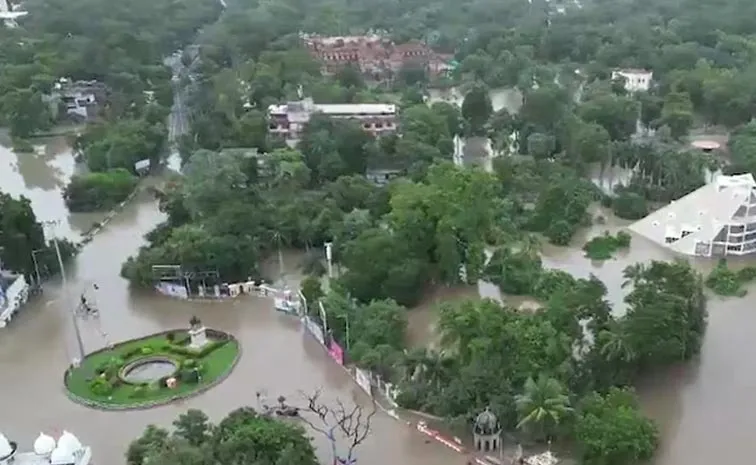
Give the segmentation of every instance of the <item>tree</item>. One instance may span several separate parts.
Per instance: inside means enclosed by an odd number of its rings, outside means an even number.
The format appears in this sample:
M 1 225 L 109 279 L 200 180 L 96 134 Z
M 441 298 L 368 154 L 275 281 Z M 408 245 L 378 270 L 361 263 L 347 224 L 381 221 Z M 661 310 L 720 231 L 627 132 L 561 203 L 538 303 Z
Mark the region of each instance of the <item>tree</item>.
M 309 309 L 312 314 L 317 314 L 317 304 L 318 302 L 324 294 L 320 280 L 317 276 L 309 275 L 300 284 L 301 291 L 305 298 Z
M 669 127 L 671 132 L 672 137 L 678 140 L 687 134 L 693 123 L 693 105 L 688 94 L 683 92 L 666 94 L 661 114 L 660 123 Z
M 23 273 L 29 276 L 36 276 L 35 259 L 41 275 L 45 277 L 57 273 L 59 269 L 55 252 L 52 243 L 46 242 L 42 224 L 38 222 L 31 206 L 30 200 L 23 196 L 19 199 L 15 199 L 7 194 L 0 192 L 0 261 L 3 269 Z M 74 244 L 66 240 L 59 240 L 62 259 L 67 260 L 76 254 L 77 248 Z
M 539 375 L 537 379 L 529 378 L 525 383 L 523 393 L 517 396 L 515 400 L 520 417 L 518 428 L 531 429 L 538 439 L 546 439 L 549 434 L 553 434 L 555 430 L 572 411 L 569 398 L 565 393 L 565 389 L 558 380 Z
M 209 439 L 211 431 L 208 416 L 201 411 L 196 409 L 190 409 L 185 413 L 180 415 L 173 423 L 175 430 L 174 435 L 186 441 L 192 446 L 199 447 Z
M 63 193 L 66 204 L 72 212 L 78 212 L 104 210 L 112 208 L 127 198 L 135 189 L 137 182 L 137 178 L 124 169 L 120 168 L 103 173 L 91 173 L 73 176 Z
M 43 101 L 41 92 L 30 89 L 17 89 L 4 96 L 2 104 L 3 109 L 8 115 L 10 123 L 10 132 L 13 137 L 25 138 L 40 130 L 48 129 L 51 125 L 52 117 L 49 105 Z
M 331 445 L 333 464 L 342 463 L 349 464 L 355 461 L 355 451 L 365 440 L 371 432 L 372 420 L 377 411 L 375 402 L 372 403 L 372 408 L 369 412 L 359 405 L 355 404 L 350 408 L 345 406 L 341 400 L 336 400 L 336 406 L 331 407 L 320 400 L 320 391 L 305 396 L 306 405 L 298 410 L 304 413 L 300 416 L 313 430 L 323 435 Z M 339 451 L 340 447 L 345 448 Z
M 630 465 L 650 459 L 658 445 L 659 433 L 654 423 L 641 413 L 633 392 L 629 390 L 611 388 L 605 396 L 594 393 L 583 400 L 575 425 L 576 436 L 583 463 L 590 465 Z
M 130 445 L 127 454 L 128 465 L 165 464 L 178 463 L 194 465 L 209 465 L 221 460 L 227 463 L 248 462 L 263 465 L 281 465 L 291 463 L 310 465 L 318 465 L 313 446 L 302 427 L 257 414 L 251 407 L 244 407 L 230 412 L 218 425 L 209 425 L 205 414 L 196 410 L 190 410 L 174 422 L 176 429 L 172 434 L 150 425 L 142 435 Z M 295 458 L 296 462 L 287 462 Z
M 483 134 L 484 128 L 493 112 L 493 108 L 488 89 L 484 86 L 477 85 L 470 90 L 466 95 L 462 104 L 461 112 L 463 117 L 467 123 L 470 130 L 471 135 L 478 135 Z
M 626 140 L 636 131 L 636 122 L 638 118 L 638 104 L 629 97 L 618 96 L 610 93 L 599 93 L 599 94 L 581 104 L 579 110 L 579 114 L 585 121 L 595 123 L 601 125 L 609 134 L 612 140 Z

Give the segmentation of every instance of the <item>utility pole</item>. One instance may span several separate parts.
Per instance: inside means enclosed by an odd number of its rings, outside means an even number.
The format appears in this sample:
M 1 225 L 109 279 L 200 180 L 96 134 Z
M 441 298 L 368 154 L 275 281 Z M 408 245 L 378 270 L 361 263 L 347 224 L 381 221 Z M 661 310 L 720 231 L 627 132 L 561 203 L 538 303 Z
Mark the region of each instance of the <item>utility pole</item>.
M 78 353 L 78 358 L 75 357 L 71 364 L 74 366 L 78 366 L 85 357 L 85 350 L 83 341 L 80 330 L 76 313 L 76 309 L 73 304 L 70 289 L 68 285 L 66 273 L 57 238 L 53 230 L 53 236 L 52 238 L 58 262 L 60 269 L 62 285 L 64 293 L 65 305 L 69 307 L 71 315 Z M 49 226 L 58 225 L 58 221 L 52 220 L 54 221 L 45 221 L 42 223 Z

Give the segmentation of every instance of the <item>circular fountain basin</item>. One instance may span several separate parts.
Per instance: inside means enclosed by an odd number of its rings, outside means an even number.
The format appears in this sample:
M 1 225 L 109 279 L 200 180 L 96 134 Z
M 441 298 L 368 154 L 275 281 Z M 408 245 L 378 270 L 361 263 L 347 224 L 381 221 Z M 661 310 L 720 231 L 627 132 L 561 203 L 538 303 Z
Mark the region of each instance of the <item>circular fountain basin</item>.
M 148 383 L 156 381 L 167 376 L 172 376 L 178 371 L 179 367 L 178 363 L 171 359 L 166 357 L 150 357 L 140 359 L 130 363 L 123 367 L 120 373 L 120 377 L 127 382 L 136 384 L 141 383 Z

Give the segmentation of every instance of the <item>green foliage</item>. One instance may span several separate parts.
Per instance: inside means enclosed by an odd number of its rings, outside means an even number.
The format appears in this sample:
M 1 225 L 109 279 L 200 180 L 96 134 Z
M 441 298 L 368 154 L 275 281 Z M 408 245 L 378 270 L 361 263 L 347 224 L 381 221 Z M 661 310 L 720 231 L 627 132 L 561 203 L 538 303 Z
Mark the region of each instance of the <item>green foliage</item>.
M 659 433 L 652 421 L 643 416 L 638 406 L 634 393 L 626 389 L 611 388 L 608 393 L 603 396 L 595 392 L 584 398 L 575 425 L 575 434 L 579 445 L 582 461 L 587 465 L 630 465 L 648 460 L 651 458 L 659 443 Z
M 208 465 L 219 460 L 231 463 L 248 462 L 263 465 L 282 465 L 292 463 L 304 465 L 318 465 L 313 447 L 304 430 L 298 425 L 258 415 L 251 407 L 244 407 L 233 411 L 216 425 L 211 424 L 203 412 L 192 409 L 181 415 L 174 422 L 175 431 L 172 433 L 150 425 L 141 436 L 131 443 L 126 454 L 128 465 L 187 463 L 198 465 Z
M 629 220 L 638 220 L 643 218 L 648 215 L 649 210 L 646 199 L 642 195 L 632 192 L 623 189 L 617 196 L 611 199 L 611 206 L 615 215 L 621 218 Z
M 311 312 L 316 312 L 318 302 L 324 294 L 321 283 L 320 278 L 313 276 L 307 276 L 300 284 L 300 289 L 307 302 L 308 308 Z
M 52 242 L 46 244 L 42 224 L 38 222 L 31 206 L 31 202 L 25 196 L 15 199 L 7 194 L 0 192 L 0 249 L 0 259 L 5 269 L 23 273 L 29 276 L 36 276 L 34 262 L 35 258 L 42 278 L 57 274 L 59 269 L 55 252 Z M 62 260 L 67 261 L 78 252 L 77 246 L 66 240 L 60 240 L 59 244 Z
M 95 396 L 104 397 L 109 396 L 113 391 L 113 386 L 109 380 L 104 376 L 98 376 L 90 382 L 89 388 Z
M 88 125 L 85 131 L 76 139 L 75 148 L 82 153 L 85 161 L 92 172 L 104 172 L 113 169 L 121 169 L 131 172 L 135 172 L 135 163 L 143 159 L 148 159 L 154 164 L 158 162 L 163 149 L 167 135 L 167 130 L 165 125 L 162 121 L 154 123 L 142 118 L 129 118 L 110 123 L 105 123 Z
M 125 169 L 120 168 L 102 173 L 92 173 L 73 176 L 70 183 L 66 187 L 63 194 L 65 202 L 72 212 L 84 212 L 111 209 L 128 197 L 137 185 L 137 179 Z
M 540 376 L 536 378 L 528 378 L 524 384 L 523 393 L 514 397 L 519 417 L 517 428 L 535 431 L 539 439 L 544 439 L 564 422 L 572 412 L 569 396 L 566 394 L 566 390 L 557 379 Z
M 593 260 L 606 260 L 612 258 L 615 251 L 630 247 L 631 237 L 628 233 L 621 231 L 614 235 L 612 235 L 606 230 L 603 235 L 594 237 L 585 244 L 583 248 L 587 257 Z
M 742 297 L 746 295 L 747 291 L 741 287 L 756 279 L 756 267 L 746 267 L 736 271 L 729 269 L 725 259 L 720 259 L 716 267 L 710 272 L 705 281 L 706 286 L 718 295 L 725 296 L 733 296 Z

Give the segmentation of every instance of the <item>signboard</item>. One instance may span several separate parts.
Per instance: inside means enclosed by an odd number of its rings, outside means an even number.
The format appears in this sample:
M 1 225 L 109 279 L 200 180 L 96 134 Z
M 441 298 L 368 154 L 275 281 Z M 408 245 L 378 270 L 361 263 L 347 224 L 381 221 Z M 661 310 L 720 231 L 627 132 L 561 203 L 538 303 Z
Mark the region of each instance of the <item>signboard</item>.
M 302 317 L 302 320 L 305 328 L 321 345 L 325 345 L 324 334 L 322 328 L 314 321 L 308 316 Z
M 371 386 L 370 377 L 367 371 L 357 368 L 355 370 L 355 381 L 366 393 L 372 397 L 372 393 Z
M 155 285 L 156 290 L 163 295 L 171 297 L 184 299 L 188 299 L 188 294 L 187 290 L 185 286 L 181 284 L 172 283 L 168 282 L 162 282 Z
M 329 353 L 332 359 L 340 365 L 344 365 L 344 351 L 336 341 L 332 337 L 331 339 L 329 349 Z

